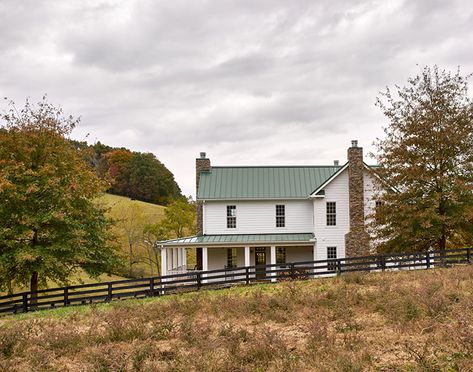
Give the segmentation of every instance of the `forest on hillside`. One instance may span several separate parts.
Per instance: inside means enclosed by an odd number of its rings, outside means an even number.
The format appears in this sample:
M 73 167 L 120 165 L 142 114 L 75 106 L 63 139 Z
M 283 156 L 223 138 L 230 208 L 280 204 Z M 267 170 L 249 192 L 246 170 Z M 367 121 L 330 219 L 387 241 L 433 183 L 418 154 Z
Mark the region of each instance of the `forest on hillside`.
M 100 142 L 90 145 L 86 142 L 72 141 L 73 145 L 77 148 L 82 150 L 87 149 L 87 160 L 94 168 L 100 178 L 105 179 L 111 184 L 107 192 L 116 195 L 125 196 L 129 198 L 151 203 L 166 205 L 174 199 L 182 196 L 181 191 L 171 171 L 152 153 L 143 153 L 129 150 L 123 147 L 118 148 L 105 145 Z

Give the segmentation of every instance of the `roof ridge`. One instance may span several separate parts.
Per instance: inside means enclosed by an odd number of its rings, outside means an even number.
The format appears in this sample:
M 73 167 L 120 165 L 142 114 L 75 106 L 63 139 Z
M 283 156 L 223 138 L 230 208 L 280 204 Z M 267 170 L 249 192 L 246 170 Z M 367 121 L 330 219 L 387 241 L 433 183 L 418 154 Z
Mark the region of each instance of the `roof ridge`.
M 212 168 L 329 168 L 327 167 L 336 168 L 340 168 L 344 165 L 240 165 L 216 166 L 212 165 Z

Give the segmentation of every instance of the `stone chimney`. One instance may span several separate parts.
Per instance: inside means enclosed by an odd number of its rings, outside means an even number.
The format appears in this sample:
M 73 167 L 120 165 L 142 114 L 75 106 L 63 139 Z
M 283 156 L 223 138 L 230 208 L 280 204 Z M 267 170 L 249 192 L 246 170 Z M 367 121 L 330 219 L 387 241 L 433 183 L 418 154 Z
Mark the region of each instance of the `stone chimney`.
M 210 159 L 207 158 L 205 152 L 201 152 L 200 157 L 196 159 L 196 199 L 197 197 L 199 188 L 199 184 L 201 172 L 211 172 L 211 164 Z M 203 211 L 202 202 L 196 201 L 197 209 L 197 235 L 203 235 Z
M 369 255 L 369 235 L 366 231 L 365 223 L 364 202 L 364 182 L 363 175 L 364 171 L 363 154 L 363 149 L 358 146 L 358 141 L 353 139 L 352 145 L 348 150 L 348 164 L 349 186 L 349 216 L 350 230 L 345 236 L 345 241 L 346 257 Z

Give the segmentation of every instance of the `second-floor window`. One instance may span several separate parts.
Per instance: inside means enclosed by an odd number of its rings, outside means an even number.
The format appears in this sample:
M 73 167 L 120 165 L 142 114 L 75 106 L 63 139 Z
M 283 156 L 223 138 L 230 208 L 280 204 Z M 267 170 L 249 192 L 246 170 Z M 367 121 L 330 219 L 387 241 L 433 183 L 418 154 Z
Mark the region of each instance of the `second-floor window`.
M 234 205 L 231 205 L 227 206 L 227 228 L 236 228 L 236 206 Z
M 326 222 L 327 226 L 336 226 L 336 202 L 327 202 L 326 205 Z
M 276 205 L 276 227 L 285 227 L 285 205 Z

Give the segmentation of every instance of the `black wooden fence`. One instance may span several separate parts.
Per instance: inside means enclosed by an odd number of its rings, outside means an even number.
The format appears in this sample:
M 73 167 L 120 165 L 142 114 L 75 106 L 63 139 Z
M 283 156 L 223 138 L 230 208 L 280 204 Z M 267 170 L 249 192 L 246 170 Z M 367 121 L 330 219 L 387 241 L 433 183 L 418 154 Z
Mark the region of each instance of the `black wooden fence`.
M 215 288 L 237 284 L 245 284 L 287 280 L 304 279 L 334 275 L 348 272 L 423 269 L 427 269 L 439 266 L 450 266 L 454 264 L 470 263 L 472 248 L 463 248 L 441 251 L 435 251 L 381 255 L 299 262 L 233 268 L 229 269 L 201 271 L 189 271 L 185 273 L 147 278 L 78 285 L 40 290 L 36 292 L 24 292 L 0 297 L 0 314 L 22 313 L 28 311 L 102 302 L 107 302 L 117 299 L 134 298 L 165 295 L 172 293 L 192 291 L 204 288 Z

